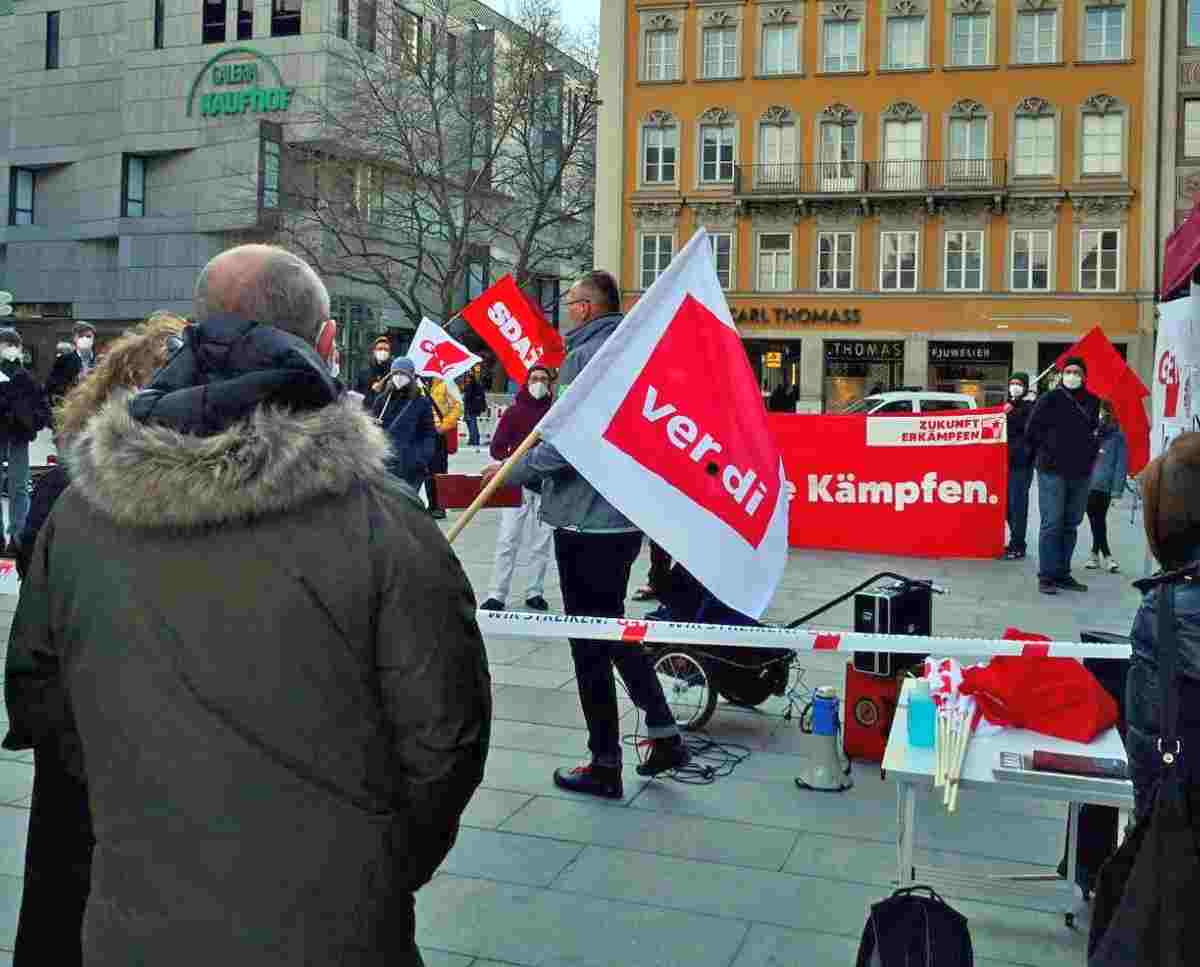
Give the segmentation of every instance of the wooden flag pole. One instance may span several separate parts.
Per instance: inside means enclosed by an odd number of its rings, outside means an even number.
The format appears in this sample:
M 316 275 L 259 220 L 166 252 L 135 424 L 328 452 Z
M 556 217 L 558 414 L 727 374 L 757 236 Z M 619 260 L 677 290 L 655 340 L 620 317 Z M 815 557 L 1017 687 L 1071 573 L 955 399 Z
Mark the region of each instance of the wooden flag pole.
M 447 535 L 448 542 L 453 543 L 455 539 L 491 497 L 494 492 L 502 486 L 512 466 L 530 449 L 542 439 L 536 428 L 529 435 L 506 460 L 494 476 L 481 491 L 450 529 Z

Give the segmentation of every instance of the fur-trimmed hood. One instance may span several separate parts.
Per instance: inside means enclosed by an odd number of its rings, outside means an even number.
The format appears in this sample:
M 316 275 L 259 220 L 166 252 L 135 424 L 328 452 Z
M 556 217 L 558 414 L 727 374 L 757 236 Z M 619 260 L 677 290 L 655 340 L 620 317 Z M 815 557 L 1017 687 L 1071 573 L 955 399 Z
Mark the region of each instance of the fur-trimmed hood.
M 357 486 L 384 488 L 389 477 L 383 464 L 388 454 L 388 439 L 361 406 L 348 397 L 316 410 L 291 410 L 262 405 L 247 418 L 211 436 L 188 435 L 165 426 L 139 422 L 130 415 L 128 395 L 109 400 L 78 437 L 70 443 L 65 454 L 74 487 L 97 510 L 120 524 L 149 529 L 199 527 L 288 512 L 314 500 L 344 495 Z

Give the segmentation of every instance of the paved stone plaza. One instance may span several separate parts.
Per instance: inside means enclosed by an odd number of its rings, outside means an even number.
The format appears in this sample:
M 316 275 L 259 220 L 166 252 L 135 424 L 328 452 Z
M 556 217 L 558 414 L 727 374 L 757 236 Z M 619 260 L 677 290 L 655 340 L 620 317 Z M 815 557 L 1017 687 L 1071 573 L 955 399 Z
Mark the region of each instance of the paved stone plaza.
M 468 808 L 459 842 L 433 881 L 418 895 L 418 938 L 430 967 L 464 967 L 498 962 L 523 965 L 677 965 L 681 967 L 765 967 L 769 965 L 851 965 L 870 904 L 888 894 L 895 874 L 895 790 L 874 765 L 855 766 L 855 789 L 841 795 L 797 791 L 793 784 L 813 741 L 780 716 L 781 699 L 752 712 L 721 704 L 708 729 L 713 737 L 750 746 L 753 754 L 730 776 L 705 787 L 642 779 L 627 765 L 624 802 L 587 802 L 553 787 L 551 772 L 586 758 L 586 739 L 565 641 L 488 640 L 495 704 L 493 739 L 484 783 Z M 1082 570 L 1090 532 L 1083 524 L 1075 574 L 1092 586 L 1088 594 L 1037 595 L 1036 562 L 930 561 L 820 552 L 793 552 L 768 620 L 784 621 L 810 610 L 881 569 L 935 579 L 951 591 L 934 602 L 934 632 L 995 638 L 1008 626 L 1074 639 L 1082 628 L 1126 632 L 1139 599 L 1129 582 L 1143 572 L 1144 544 L 1126 498 L 1110 512 L 1110 538 L 1124 571 L 1119 576 Z M 949 864 L 986 873 L 1027 872 L 1057 863 L 1062 854 L 1065 807 L 996 796 L 983 802 L 966 792 L 954 817 L 930 804 L 921 807 L 917 863 Z M 1066 929 L 1062 917 L 999 902 L 988 884 L 977 895 L 950 899 L 969 919 L 978 963 L 985 967 L 1083 964 L 1086 934 Z M 18 908 L 31 778 L 31 755 L 2 753 L 0 775 L 0 949 L 11 950 Z M 455 547 L 482 600 L 489 575 L 498 514 L 485 511 L 464 533 Z M 841 684 L 844 658 L 808 656 L 802 661 L 806 685 Z M 484 464 L 484 456 L 465 451 L 452 459 L 452 470 L 466 472 Z M 822 627 L 850 627 L 848 603 L 823 616 Z M 0 597 L 5 643 L 16 597 Z M 562 604 L 553 566 L 545 595 L 557 611 Z M 517 572 L 512 606 L 524 598 L 523 572 Z M 1036 545 L 1036 494 L 1030 525 L 1031 547 Z M 648 560 L 645 549 L 634 580 L 644 579 Z M 631 604 L 631 615 L 650 609 Z

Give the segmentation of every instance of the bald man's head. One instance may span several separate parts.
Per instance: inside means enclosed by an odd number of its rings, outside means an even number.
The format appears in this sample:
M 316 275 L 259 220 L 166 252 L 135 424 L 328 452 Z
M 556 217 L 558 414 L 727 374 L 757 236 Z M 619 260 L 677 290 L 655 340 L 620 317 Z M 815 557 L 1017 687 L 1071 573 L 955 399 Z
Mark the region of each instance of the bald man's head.
M 330 302 L 326 288 L 312 268 L 296 255 L 274 246 L 251 244 L 234 247 L 214 257 L 201 272 L 194 292 L 194 317 L 199 323 L 213 315 L 232 314 L 246 320 L 274 326 L 315 344 L 321 324 L 329 318 Z

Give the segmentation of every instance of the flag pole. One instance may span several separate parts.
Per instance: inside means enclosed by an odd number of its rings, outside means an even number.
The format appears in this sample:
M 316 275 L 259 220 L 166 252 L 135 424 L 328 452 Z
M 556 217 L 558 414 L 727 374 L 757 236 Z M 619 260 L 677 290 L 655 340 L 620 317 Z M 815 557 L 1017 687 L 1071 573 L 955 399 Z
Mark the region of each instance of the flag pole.
M 507 459 L 494 476 L 455 522 L 447 534 L 448 543 L 452 543 L 497 489 L 502 486 L 512 466 L 542 438 L 535 428 Z
M 1044 378 L 1050 373 L 1056 369 L 1056 364 L 1052 363 L 1034 379 L 1031 389 L 1035 388 L 1040 382 Z

